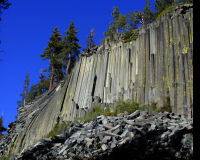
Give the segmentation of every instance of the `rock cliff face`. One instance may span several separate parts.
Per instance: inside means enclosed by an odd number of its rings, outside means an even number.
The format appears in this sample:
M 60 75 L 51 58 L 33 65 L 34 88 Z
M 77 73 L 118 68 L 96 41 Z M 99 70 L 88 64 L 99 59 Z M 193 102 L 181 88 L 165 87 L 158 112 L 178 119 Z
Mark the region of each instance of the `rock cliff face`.
M 115 42 L 107 42 L 99 47 L 92 54 L 88 53 L 83 55 L 77 63 L 71 75 L 63 82 L 46 94 L 36 100 L 31 104 L 19 109 L 17 121 L 11 124 L 7 136 L 0 144 L 0 153 L 11 152 L 16 153 L 32 144 L 46 135 L 51 131 L 58 122 L 65 121 L 71 121 L 76 117 L 81 117 L 91 108 L 94 102 L 107 103 L 113 103 L 117 101 L 133 99 L 142 104 L 149 104 L 153 102 L 157 103 L 159 108 L 169 103 L 174 114 L 180 114 L 187 118 L 192 118 L 193 98 L 193 9 L 192 5 L 187 5 L 178 8 L 162 17 L 161 20 L 140 28 L 138 40 L 129 43 Z

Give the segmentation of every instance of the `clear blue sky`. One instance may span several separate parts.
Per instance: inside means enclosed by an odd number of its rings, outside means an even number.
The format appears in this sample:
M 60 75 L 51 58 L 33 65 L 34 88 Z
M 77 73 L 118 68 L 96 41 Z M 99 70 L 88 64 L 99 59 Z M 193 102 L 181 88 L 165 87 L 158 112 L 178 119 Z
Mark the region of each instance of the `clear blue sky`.
M 26 72 L 29 72 L 30 78 L 30 85 L 37 83 L 40 70 L 40 68 L 47 68 L 49 62 L 41 60 L 40 55 L 43 51 L 55 26 L 57 26 L 62 35 L 68 27 L 69 23 L 73 20 L 76 27 L 79 32 L 77 35 L 80 41 L 80 45 L 83 46 L 89 32 L 93 27 L 96 35 L 95 41 L 98 45 L 100 40 L 104 38 L 103 33 L 112 19 L 111 14 L 113 6 L 117 6 L 122 14 L 126 14 L 130 11 L 143 9 L 144 7 L 145 0 L 9 0 L 12 4 L 9 9 L 4 11 L 2 16 L 2 20 L 0 23 L 0 39 L 2 42 L 0 49 L 5 52 L 0 53 L 0 113 L 4 115 L 4 126 L 6 127 L 11 122 L 15 121 L 15 117 L 17 114 L 17 106 L 16 101 L 21 100 L 19 95 L 22 91 Z M 153 4 L 153 0 L 150 0 L 150 4 Z

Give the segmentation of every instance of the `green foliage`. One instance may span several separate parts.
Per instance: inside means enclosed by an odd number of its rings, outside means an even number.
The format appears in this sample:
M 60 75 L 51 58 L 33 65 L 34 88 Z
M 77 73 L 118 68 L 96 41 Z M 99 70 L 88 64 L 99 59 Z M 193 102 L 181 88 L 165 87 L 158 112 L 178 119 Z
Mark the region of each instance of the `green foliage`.
M 49 138 L 56 135 L 60 134 L 64 131 L 69 127 L 69 123 L 67 122 L 63 122 L 61 123 L 56 123 L 55 127 L 52 129 L 53 130 L 49 132 L 45 137 L 45 138 Z
M 139 37 L 136 35 L 134 36 L 133 36 L 130 38 L 124 40 L 123 42 L 125 43 L 133 41 L 134 41 Z
M 142 10 L 144 11 L 130 11 L 126 16 L 121 14 L 120 13 L 118 8 L 117 7 L 113 7 L 113 10 L 112 15 L 113 21 L 109 23 L 108 29 L 104 32 L 104 36 L 107 37 L 109 37 L 110 40 L 116 39 L 117 37 L 119 38 L 122 33 L 123 35 L 123 39 L 125 43 L 137 39 L 137 35 L 130 35 L 131 32 L 132 31 L 138 28 L 140 24 L 147 24 L 153 21 L 153 13 L 149 4 L 149 2 L 150 1 L 146 0 L 144 9 Z M 126 32 L 129 31 L 131 31 L 130 32 Z
M 124 114 L 126 111 L 129 115 L 130 114 L 137 110 L 143 111 L 147 111 L 148 113 L 157 112 L 165 112 L 163 111 L 171 112 L 171 108 L 169 104 L 169 98 L 168 98 L 164 106 L 159 108 L 157 107 L 157 103 L 153 103 L 148 105 L 138 105 L 140 104 L 136 102 L 131 100 L 129 101 L 122 101 L 116 102 L 116 104 L 112 107 L 108 106 L 104 108 L 101 108 L 100 105 L 97 104 L 93 106 L 91 111 L 87 112 L 85 116 L 81 118 L 77 118 L 73 121 L 76 123 L 77 122 L 87 122 L 91 121 L 96 118 L 96 117 L 101 115 L 110 116 L 115 116 L 118 114 Z
M 8 2 L 8 0 L 0 0 L 0 20 L 1 22 L 1 18 L 2 10 L 4 10 L 8 9 L 11 4 L 11 3 Z
M 153 13 L 150 8 L 149 1 L 147 0 L 145 2 L 145 6 L 142 13 L 142 19 L 141 20 L 143 24 L 147 24 L 152 22 L 153 18 Z
M 9 154 L 8 155 L 4 155 L 0 157 L 0 160 L 10 160 L 11 157 L 15 155 Z
M 139 24 L 138 13 L 139 12 L 134 11 L 130 11 L 127 15 L 128 30 L 129 31 L 135 30 L 136 29 L 138 24 Z
M 78 121 L 87 122 L 91 121 L 98 116 L 102 115 L 109 116 L 114 116 L 120 113 L 124 113 L 126 110 L 129 114 L 131 113 L 138 109 L 139 109 L 139 104 L 133 101 L 127 101 L 125 102 L 117 102 L 113 108 L 112 107 L 113 112 L 112 110 L 111 112 L 111 107 L 108 106 L 104 108 L 101 108 L 100 105 L 97 104 L 92 107 L 92 110 L 87 113 L 86 114 L 83 118 L 76 118 L 75 121 L 76 122 Z
M 21 101 L 17 101 L 18 107 L 18 108 L 22 106 L 26 105 L 26 104 L 29 100 L 28 99 L 29 85 L 30 80 L 29 77 L 29 73 L 27 72 L 25 76 L 24 84 L 23 91 L 20 95 L 22 98 L 22 100 Z
M 110 21 L 108 29 L 107 28 L 106 32 L 103 33 L 105 37 L 110 37 L 108 38 L 113 39 L 115 31 L 115 29 L 112 21 L 111 23 Z
M 48 70 L 43 70 L 40 74 L 40 79 L 39 83 L 32 85 L 29 92 L 28 91 L 28 87 L 29 81 L 25 80 L 27 83 L 25 83 L 23 93 L 21 94 L 22 98 L 22 100 L 17 102 L 18 103 L 18 107 L 24 106 L 26 101 L 26 103 L 33 101 L 36 97 L 37 97 L 41 95 L 47 91 L 47 90 L 52 88 L 54 80 L 56 82 L 62 81 L 64 77 L 63 68 L 67 66 L 67 62 L 70 58 L 70 65 L 69 72 L 70 72 L 75 64 L 77 58 L 80 51 L 79 52 L 80 47 L 77 42 L 79 41 L 76 36 L 77 31 L 76 30 L 72 21 L 69 26 L 69 29 L 65 32 L 66 34 L 63 41 L 61 35 L 59 32 L 57 27 L 55 27 L 49 41 L 48 42 L 47 46 L 44 51 L 43 54 L 40 54 L 43 60 L 49 59 L 49 65 Z M 43 75 L 44 71 L 49 73 L 48 78 Z
M 104 115 L 107 116 L 111 116 L 112 115 L 111 112 L 110 107 L 106 107 L 104 111 Z
M 76 35 L 78 32 L 75 27 L 73 21 L 71 21 L 70 26 L 69 24 L 68 30 L 65 31 L 65 34 L 63 42 L 64 46 L 62 51 L 65 53 L 63 58 L 67 58 L 68 55 L 66 54 L 75 54 L 73 55 L 78 56 L 80 52 L 79 50 L 81 47 L 78 43 L 79 41 L 77 37 L 76 36 Z
M 163 106 L 158 108 L 157 111 L 158 112 L 162 112 L 167 111 L 168 112 L 172 112 L 170 104 L 170 98 L 168 95 L 166 98 L 165 96 L 164 105 Z
M 137 29 L 132 31 L 127 31 L 122 35 L 122 39 L 124 43 L 131 42 L 131 41 L 135 41 L 138 37 L 138 35 L 136 33 Z
M 36 98 L 43 94 L 44 93 L 48 90 L 50 78 L 48 78 L 43 75 L 43 70 L 40 74 L 39 79 L 40 77 L 40 79 L 39 83 L 35 84 L 31 86 L 29 92 L 27 94 L 27 98 L 26 103 L 28 103 L 32 101 Z
M 150 23 L 154 20 L 156 19 L 157 20 L 165 14 L 171 11 L 175 6 L 186 3 L 193 3 L 193 0 L 155 0 L 154 6 L 155 8 L 155 12 L 152 11 L 148 0 L 146 0 L 145 3 L 144 9 L 141 11 L 131 11 L 125 16 L 120 14 L 119 10 L 117 7 L 113 7 L 113 10 L 112 15 L 113 21 L 109 23 L 108 28 L 105 33 L 103 33 L 105 37 L 108 37 L 111 41 L 117 39 L 115 38 L 119 38 L 122 33 L 122 38 L 124 43 L 132 41 L 137 39 L 138 35 L 133 34 L 132 31 L 138 28 L 141 24 L 144 25 Z M 104 42 L 103 40 L 102 43 Z
M 47 46 L 44 51 L 43 54 L 40 54 L 43 60 L 49 59 L 49 70 L 51 71 L 51 75 L 55 76 L 56 80 L 59 81 L 65 76 L 63 76 L 62 67 L 63 64 L 60 57 L 60 54 L 63 48 L 62 39 L 61 34 L 59 32 L 57 27 L 55 27 L 49 41 L 48 42 Z
M 44 93 L 48 90 L 49 84 L 50 79 L 48 78 L 46 79 L 44 79 L 40 80 L 40 82 L 31 86 L 30 90 L 28 94 L 28 102 L 30 102 L 34 100 L 34 99 L 38 97 Z
M 72 20 L 68 28 L 69 29 L 65 31 L 66 36 L 65 34 L 63 41 L 62 42 L 63 47 L 60 55 L 61 55 L 62 60 L 64 65 L 64 67 L 66 67 L 70 59 L 70 63 L 69 74 L 72 69 L 79 54 L 80 54 L 80 50 L 78 50 L 82 47 L 78 44 L 79 40 L 76 36 L 76 35 L 78 32 L 76 29 L 74 24 Z
M 95 34 L 94 33 L 93 27 L 88 35 L 88 37 L 86 41 L 85 40 L 86 46 L 86 48 L 82 50 L 92 49 L 90 48 L 92 48 L 96 46 L 97 46 L 94 42 L 94 40 L 93 39 Z
M 149 105 L 144 105 L 140 106 L 140 109 L 138 110 L 147 111 L 148 113 L 157 112 L 157 108 L 156 105 L 158 104 L 155 103 L 153 103 Z
M 34 99 L 40 95 L 40 93 L 39 84 L 34 84 L 36 85 L 32 85 L 30 89 L 30 91 L 28 95 L 29 99 L 29 102 L 33 101 Z
M 3 122 L 3 116 L 1 114 L 0 121 L 0 139 L 2 135 L 2 132 L 7 130 L 6 129 L 5 127 L 4 129 Z
M 112 15 L 113 21 L 109 23 L 109 24 L 108 28 L 106 32 L 104 32 L 104 36 L 107 37 L 109 37 L 110 39 L 114 39 L 113 38 L 116 33 L 119 34 L 119 30 L 122 30 L 120 31 L 124 32 L 127 26 L 127 18 L 126 16 L 119 13 L 119 9 L 117 7 L 113 7 L 113 11 L 111 15 Z
M 118 19 L 116 23 L 117 23 L 116 26 L 117 30 L 122 29 L 120 30 L 125 31 L 127 22 L 126 16 L 121 14 L 120 14 Z
M 111 14 L 113 18 L 113 22 L 116 27 L 117 22 L 119 18 L 119 13 L 120 15 L 118 7 L 114 6 L 113 9 L 113 10 L 112 14 Z
M 170 105 L 165 105 L 161 107 L 156 110 L 158 112 L 163 112 L 168 111 L 166 112 L 171 112 L 171 108 Z
M 167 13 L 171 12 L 173 8 L 174 8 L 179 5 L 182 5 L 186 3 L 193 3 L 193 0 L 155 0 L 155 4 L 154 4 L 156 12 L 155 10 L 154 15 L 154 16 L 156 20 L 160 20 L 161 17 Z
M 44 72 L 48 72 L 46 70 L 42 70 L 40 73 L 39 78 L 40 80 L 38 85 L 39 89 L 39 93 L 40 95 L 46 92 L 48 89 L 50 81 L 50 78 L 48 78 L 44 75 L 43 74 Z
M 102 108 L 98 105 L 95 105 L 91 108 L 93 108 L 93 110 L 87 113 L 86 114 L 83 118 L 82 121 L 87 122 L 91 121 L 98 116 L 102 115 L 104 113 L 104 109 Z
M 124 113 L 126 111 L 129 113 L 127 114 L 133 113 L 131 112 L 135 112 L 134 111 L 139 109 L 139 104 L 137 102 L 133 101 L 125 101 L 121 102 L 117 102 L 115 106 L 114 107 L 114 112 L 115 114 Z
M 186 0 L 186 3 L 193 3 L 193 0 Z
M 162 10 L 163 11 L 157 12 L 159 11 L 155 12 L 155 15 L 154 15 L 156 18 L 156 20 L 160 20 L 162 16 L 163 16 L 168 13 L 172 12 L 173 9 L 178 6 L 184 4 L 182 3 L 173 3 L 173 5 L 170 5 Z
M 174 1 L 175 0 L 155 0 L 155 3 L 154 4 L 156 12 L 154 12 L 158 15 L 164 10 L 169 7 L 172 6 L 172 5 Z

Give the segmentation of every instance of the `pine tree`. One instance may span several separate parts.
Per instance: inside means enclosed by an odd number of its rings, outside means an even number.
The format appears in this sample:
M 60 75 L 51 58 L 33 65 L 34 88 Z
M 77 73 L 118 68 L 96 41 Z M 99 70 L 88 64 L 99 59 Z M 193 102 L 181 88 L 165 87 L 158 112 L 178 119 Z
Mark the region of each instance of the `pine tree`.
M 74 64 L 74 63 L 80 52 L 80 50 L 78 50 L 82 47 L 78 44 L 79 41 L 77 37 L 76 36 L 76 35 L 78 32 L 75 27 L 73 21 L 71 21 L 70 26 L 69 24 L 68 30 L 65 31 L 65 33 L 66 35 L 64 36 L 63 43 L 62 58 L 64 62 L 67 62 L 65 66 L 66 67 L 65 71 L 66 77 L 68 74 L 71 70 Z
M 181 3 L 193 3 L 193 0 L 155 0 L 154 7 L 155 5 L 155 11 L 154 15 L 155 19 L 158 15 L 160 15 L 161 12 L 170 7 L 173 6 L 179 5 Z
M 107 30 L 105 30 L 107 31 L 103 33 L 105 37 L 110 37 L 111 41 L 112 40 L 114 36 L 115 30 L 113 22 L 110 22 Z
M 48 71 L 46 70 L 42 70 L 40 71 L 39 80 L 40 80 L 38 84 L 39 90 L 39 95 L 41 95 L 47 91 L 49 86 L 49 83 L 50 79 L 45 76 L 44 73 Z
M 127 26 L 127 19 L 125 15 L 120 14 L 119 9 L 117 7 L 113 7 L 113 11 L 111 15 L 112 15 L 113 20 L 109 25 L 109 26 L 106 32 L 104 32 L 104 36 L 109 37 L 111 38 L 109 39 L 114 39 L 112 38 L 116 36 L 115 35 L 119 36 L 120 32 L 121 29 L 121 31 L 125 31 L 125 30 Z
M 24 84 L 23 95 L 23 100 L 22 98 L 23 102 L 24 106 L 25 106 L 28 99 L 28 90 L 30 79 L 29 78 L 29 74 L 27 71 L 25 78 Z
M 151 8 L 148 0 L 145 1 L 145 6 L 143 10 L 142 20 L 142 24 L 147 24 L 152 22 L 153 17 L 153 13 L 150 8 Z
M 94 30 L 93 27 L 88 35 L 88 37 L 86 41 L 86 49 L 90 49 L 96 46 L 96 44 L 95 44 L 93 39 L 95 35 L 94 32 Z
M 127 23 L 127 19 L 125 15 L 120 14 L 117 22 L 117 32 L 119 32 L 119 30 L 124 31 L 125 31 L 125 30 Z
M 38 83 L 31 86 L 30 89 L 30 90 L 27 95 L 27 102 L 29 102 L 33 101 L 33 100 L 47 91 L 48 91 L 50 80 L 50 78 L 48 78 L 42 73 L 49 71 L 47 70 L 41 70 L 39 77 L 39 81 Z M 21 102 L 23 101 L 18 101 L 18 103 L 22 104 L 19 102 Z
M 162 11 L 170 6 L 172 6 L 175 1 L 173 0 L 155 0 L 155 4 L 154 4 L 156 12 L 156 15 L 160 14 Z
M 120 28 L 122 30 L 126 29 L 125 28 L 126 23 L 127 24 L 126 16 L 121 14 L 120 13 L 118 8 L 117 7 L 113 7 L 113 11 L 112 14 L 113 20 L 112 24 L 115 25 L 113 27 L 116 32 L 119 33 Z
M 11 4 L 11 3 L 8 2 L 8 0 L 0 0 L 0 22 L 1 20 L 2 10 L 4 10 L 8 9 Z M 0 43 L 1 45 L 1 41 L 0 39 Z M 0 52 L 2 51 L 1 49 Z M 1 58 L 0 60 L 1 62 Z
M 2 136 L 2 132 L 7 130 L 6 129 L 5 127 L 4 129 L 3 122 L 3 115 L 1 115 L 0 120 L 0 138 Z
M 25 76 L 24 85 L 22 94 L 19 95 L 23 98 L 22 99 L 21 101 L 17 101 L 18 107 L 18 108 L 22 106 L 25 106 L 28 101 L 29 101 L 28 98 L 28 94 L 29 90 L 28 89 L 30 80 L 29 77 L 29 73 L 27 72 Z
M 120 16 L 118 7 L 114 6 L 113 9 L 112 15 L 111 13 L 113 19 L 113 23 L 115 31 L 117 31 L 117 34 L 119 32 L 118 29 L 117 25 L 118 26 L 119 15 Z
M 60 54 L 63 48 L 62 42 L 62 38 L 60 33 L 59 32 L 57 27 L 55 27 L 49 41 L 47 46 L 44 51 L 43 54 L 40 54 L 43 60 L 48 59 L 49 59 L 49 65 L 50 75 L 50 79 L 49 90 L 51 90 L 53 86 L 54 79 L 56 78 L 57 81 L 61 80 L 63 77 L 62 66 L 62 62 L 60 58 Z
M 139 24 L 139 20 L 137 16 L 137 12 L 133 11 L 132 11 L 127 14 L 128 19 L 127 17 L 128 21 L 128 28 L 130 31 L 136 29 L 138 24 Z
M 30 89 L 28 96 L 30 102 L 34 100 L 36 97 L 40 95 L 40 93 L 39 84 L 35 84 L 31 86 Z

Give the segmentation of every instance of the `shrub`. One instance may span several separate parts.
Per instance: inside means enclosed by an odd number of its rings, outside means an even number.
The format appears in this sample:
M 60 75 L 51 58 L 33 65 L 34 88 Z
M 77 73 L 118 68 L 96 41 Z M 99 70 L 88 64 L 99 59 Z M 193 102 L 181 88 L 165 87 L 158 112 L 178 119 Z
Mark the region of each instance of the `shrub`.
M 104 113 L 104 109 L 100 107 L 101 106 L 97 104 L 92 107 L 92 111 L 90 111 L 87 113 L 86 114 L 83 118 L 82 121 L 87 122 L 91 121 L 98 116 L 103 114 Z
M 96 118 L 96 117 L 101 115 L 110 116 L 116 116 L 117 114 L 124 113 L 125 111 L 129 113 L 127 114 L 130 114 L 137 110 L 146 111 L 149 113 L 156 112 L 161 112 L 166 111 L 170 112 L 169 107 L 170 109 L 169 101 L 167 98 L 166 102 L 167 102 L 163 107 L 159 108 L 156 107 L 157 103 L 153 103 L 149 105 L 138 105 L 140 104 L 136 102 L 131 100 L 127 101 L 122 101 L 116 102 L 116 104 L 112 107 L 113 111 L 111 111 L 111 107 L 101 108 L 100 105 L 97 104 L 93 106 L 91 111 L 87 112 L 84 117 L 80 118 L 76 118 L 74 121 L 74 123 L 77 123 L 78 121 L 83 122 L 89 122 Z
M 161 19 L 161 17 L 170 12 L 172 12 L 172 10 L 178 6 L 185 4 L 183 2 L 181 3 L 176 3 L 168 7 L 161 12 L 159 13 L 155 13 L 156 19 L 157 21 Z
M 165 98 L 164 105 L 156 110 L 158 111 L 156 112 L 162 112 L 167 111 L 168 112 L 172 112 L 170 102 L 170 97 L 168 96 L 166 97 Z
M 14 155 L 11 154 L 7 154 L 9 155 L 3 155 L 1 158 L 0 156 L 0 160 L 8 160 Z
M 130 31 L 126 31 L 122 36 L 123 42 L 125 43 L 129 42 L 134 41 L 138 38 L 138 33 L 136 32 L 138 32 L 137 28 L 136 30 Z
M 110 107 L 106 107 L 104 111 L 104 115 L 107 116 L 111 116 L 112 115 L 110 109 Z
M 139 104 L 137 102 L 133 101 L 126 101 L 122 102 L 117 102 L 115 106 L 114 105 L 114 110 L 115 114 L 124 113 L 126 111 L 129 113 L 127 114 L 133 113 L 131 112 L 135 112 L 134 111 L 139 109 Z
M 149 112 L 147 113 L 157 112 L 157 105 L 156 107 L 157 103 L 154 102 L 154 103 L 147 105 L 143 105 L 138 109 L 141 110 Z
M 60 123 L 56 123 L 55 127 L 44 137 L 47 138 L 57 135 L 61 133 L 68 128 L 66 127 L 69 127 L 69 123 L 68 122 L 66 123 L 67 122 L 64 122 Z

